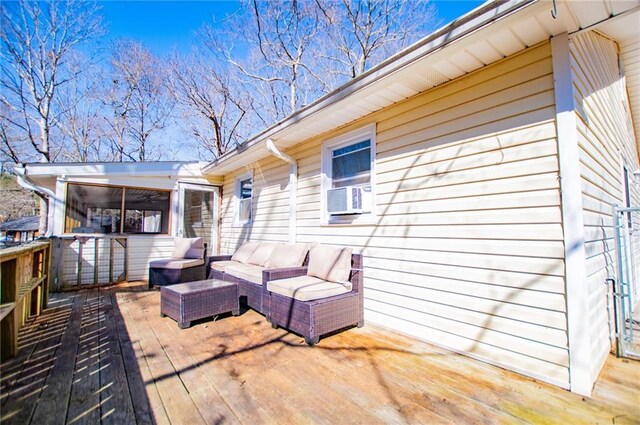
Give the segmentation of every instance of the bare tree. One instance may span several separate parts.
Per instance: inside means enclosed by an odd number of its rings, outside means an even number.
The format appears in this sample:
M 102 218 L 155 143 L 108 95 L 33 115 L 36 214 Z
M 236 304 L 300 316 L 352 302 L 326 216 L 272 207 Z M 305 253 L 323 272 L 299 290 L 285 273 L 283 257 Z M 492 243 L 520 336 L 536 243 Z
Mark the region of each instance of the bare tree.
M 228 70 L 222 69 L 219 63 L 215 64 L 205 60 L 199 55 L 195 54 L 188 58 L 180 58 L 176 54 L 169 63 L 171 69 L 170 90 L 184 111 L 184 118 L 192 134 L 209 156 L 218 157 L 225 153 L 229 148 L 240 141 L 244 135 L 239 132 L 239 127 L 251 105 L 247 94 L 242 92 L 237 85 L 232 84 Z
M 205 27 L 203 31 L 205 44 L 222 56 L 229 63 L 233 65 L 247 78 L 254 91 L 255 100 L 261 103 L 255 110 L 267 111 L 269 116 L 265 117 L 264 121 L 270 123 L 294 112 L 311 100 L 330 89 L 323 79 L 322 74 L 308 65 L 311 60 L 313 46 L 317 43 L 316 37 L 319 33 L 320 16 L 317 8 L 309 1 L 292 0 L 276 2 L 252 0 L 244 3 L 245 8 L 226 22 L 228 28 L 227 32 L 221 31 L 219 27 Z M 244 59 L 240 59 L 234 50 L 249 52 Z M 230 42 L 237 41 L 237 45 Z
M 107 159 L 103 148 L 106 132 L 103 114 L 104 110 L 103 103 L 100 98 L 103 93 L 101 85 L 101 73 L 99 67 L 93 67 L 87 72 L 83 73 L 61 88 L 56 104 L 60 112 L 60 120 L 59 127 L 64 147 L 60 155 L 63 160 L 70 162 L 80 162 L 99 161 Z M 69 66 L 75 69 L 84 65 L 81 59 Z
M 61 87 L 77 76 L 75 72 L 67 72 L 64 63 L 75 47 L 90 40 L 101 33 L 100 20 L 96 17 L 96 4 L 76 1 L 57 2 L 52 0 L 35 2 L 22 0 L 15 2 L 3 2 L 0 6 L 0 16 L 2 23 L 0 27 L 0 65 L 2 72 L 0 79 L 0 102 L 11 109 L 3 114 L 3 125 L 7 126 L 6 137 L 2 137 L 5 150 L 22 156 L 16 160 L 24 161 L 37 158 L 44 163 L 55 160 L 56 149 L 53 145 L 51 136 L 59 121 L 59 112 L 55 108 L 54 102 Z M 40 232 L 46 231 L 47 199 L 42 194 Z M 29 149 L 17 146 L 27 142 Z
M 14 175 L 8 174 L 4 170 L 0 170 L 0 197 L 3 201 L 0 204 L 0 222 L 6 221 L 29 215 L 34 215 L 37 210 L 36 198 L 32 192 L 19 186 Z
M 435 10 L 427 0 L 285 0 L 276 2 L 261 0 L 246 0 L 238 12 L 203 29 L 205 45 L 241 72 L 245 83 L 250 86 L 256 103 L 253 114 L 261 119 L 265 126 L 292 113 L 373 66 L 426 34 L 434 24 Z
M 174 103 L 167 91 L 166 76 L 166 71 L 159 60 L 147 49 L 141 44 L 135 41 L 123 39 L 114 43 L 112 50 L 111 64 L 112 70 L 112 87 L 109 98 L 109 105 L 112 109 L 113 115 L 107 118 L 112 134 L 112 141 L 118 162 L 127 159 L 134 161 L 144 161 L 150 159 L 149 144 L 151 136 L 159 130 L 164 129 L 171 115 Z M 132 146 L 127 146 L 128 140 Z
M 331 67 L 336 72 L 352 79 L 361 74 L 373 65 L 380 62 L 428 33 L 435 23 L 435 9 L 427 0 L 363 0 L 359 1 L 345 0 L 314 0 L 326 21 L 323 27 L 331 42 L 326 44 L 331 48 L 325 50 L 324 57 L 334 63 Z

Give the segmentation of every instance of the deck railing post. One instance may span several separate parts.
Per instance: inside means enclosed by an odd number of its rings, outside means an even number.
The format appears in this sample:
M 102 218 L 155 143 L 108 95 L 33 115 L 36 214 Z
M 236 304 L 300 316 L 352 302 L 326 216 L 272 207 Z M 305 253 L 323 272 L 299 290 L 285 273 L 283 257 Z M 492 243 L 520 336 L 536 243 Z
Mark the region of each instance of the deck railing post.
M 123 243 L 124 249 L 124 280 L 127 281 L 129 280 L 128 259 L 128 239 L 124 237 L 124 245 Z
M 78 246 L 77 267 L 77 277 L 76 282 L 78 286 L 81 286 L 82 282 L 82 263 L 83 249 L 84 245 L 81 240 L 78 239 L 79 247 Z
M 46 293 L 53 292 L 57 292 L 60 288 L 63 276 L 62 271 L 62 261 L 64 254 L 64 243 L 62 239 L 58 237 L 50 237 L 50 256 L 48 260 L 49 264 L 47 268 L 49 272 L 46 288 Z
M 50 285 L 51 278 L 52 266 L 51 256 L 53 251 L 51 244 L 45 249 L 44 255 L 45 259 L 43 268 L 46 275 L 45 281 L 43 283 L 42 290 L 40 296 L 41 301 L 42 309 L 46 309 L 48 306 L 48 297 Z
M 110 237 L 109 242 L 109 283 L 113 283 L 114 281 L 113 277 L 114 271 L 114 239 Z
M 93 239 L 94 243 L 94 274 L 93 278 L 95 286 L 99 283 L 99 241 L 98 237 Z

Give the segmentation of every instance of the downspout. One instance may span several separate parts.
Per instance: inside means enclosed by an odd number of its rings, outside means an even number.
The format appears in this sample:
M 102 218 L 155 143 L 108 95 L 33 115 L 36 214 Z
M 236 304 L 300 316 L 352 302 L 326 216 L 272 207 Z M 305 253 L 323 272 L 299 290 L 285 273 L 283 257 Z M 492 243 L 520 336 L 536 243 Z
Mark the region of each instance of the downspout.
M 292 244 L 296 243 L 297 231 L 297 179 L 298 169 L 297 162 L 292 157 L 281 152 L 275 145 L 271 139 L 266 139 L 266 148 L 271 154 L 290 164 L 289 187 L 289 199 L 290 203 L 289 224 L 289 242 Z
M 26 189 L 44 194 L 49 197 L 49 199 L 53 201 L 48 209 L 47 226 L 47 233 L 43 236 L 48 237 L 52 236 L 54 226 L 55 212 L 55 205 L 58 201 L 54 192 L 47 188 L 35 184 L 32 180 L 27 177 L 26 169 L 22 163 L 14 167 L 14 171 L 19 185 Z

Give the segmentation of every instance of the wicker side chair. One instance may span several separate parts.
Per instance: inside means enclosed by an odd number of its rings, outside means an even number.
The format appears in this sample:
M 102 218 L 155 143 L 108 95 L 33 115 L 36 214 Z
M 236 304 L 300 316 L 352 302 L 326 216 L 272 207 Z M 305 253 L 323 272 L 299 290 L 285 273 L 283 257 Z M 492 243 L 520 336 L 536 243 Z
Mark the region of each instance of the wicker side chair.
M 318 343 L 321 336 L 326 334 L 353 326 L 362 327 L 364 323 L 363 302 L 363 258 L 361 254 L 351 254 L 351 269 L 349 280 L 352 285 L 351 291 L 343 294 L 307 301 L 302 301 L 270 291 L 266 292 L 264 303 L 268 303 L 267 307 L 268 313 L 267 319 L 271 322 L 274 328 L 281 327 L 285 328 L 304 337 L 307 344 L 314 345 Z M 308 267 L 295 267 L 297 268 L 263 270 L 263 280 L 266 282 L 303 276 L 307 274 Z
M 172 258 L 152 261 L 149 265 L 149 288 L 156 286 L 163 286 L 194 281 L 202 280 L 206 278 L 205 262 L 207 246 L 204 242 L 203 238 L 181 238 L 179 237 L 174 239 L 174 247 Z

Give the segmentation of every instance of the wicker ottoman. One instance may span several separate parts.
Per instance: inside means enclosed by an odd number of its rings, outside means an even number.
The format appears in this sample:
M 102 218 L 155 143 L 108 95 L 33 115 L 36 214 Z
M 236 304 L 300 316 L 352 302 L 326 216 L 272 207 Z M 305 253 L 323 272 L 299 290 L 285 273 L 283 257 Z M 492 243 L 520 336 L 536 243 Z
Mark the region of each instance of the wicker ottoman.
M 188 328 L 193 320 L 210 317 L 227 312 L 237 315 L 239 314 L 239 300 L 237 284 L 216 279 L 210 279 L 166 286 L 161 288 L 161 317 L 168 316 L 177 321 L 181 329 Z

